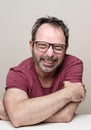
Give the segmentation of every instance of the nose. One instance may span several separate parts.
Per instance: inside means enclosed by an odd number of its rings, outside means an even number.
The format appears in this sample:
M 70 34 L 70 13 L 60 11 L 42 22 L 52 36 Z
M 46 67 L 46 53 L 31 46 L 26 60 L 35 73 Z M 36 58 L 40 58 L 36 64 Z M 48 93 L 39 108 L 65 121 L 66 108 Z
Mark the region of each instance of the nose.
M 52 57 L 54 56 L 54 52 L 52 46 L 50 46 L 47 51 L 47 53 L 46 51 L 47 56 Z

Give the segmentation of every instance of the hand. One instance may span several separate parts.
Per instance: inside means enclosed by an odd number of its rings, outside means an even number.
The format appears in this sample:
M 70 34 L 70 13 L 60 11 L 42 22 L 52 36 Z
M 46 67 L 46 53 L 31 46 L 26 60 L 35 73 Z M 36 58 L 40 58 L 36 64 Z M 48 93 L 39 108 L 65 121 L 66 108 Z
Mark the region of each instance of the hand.
M 0 100 L 0 119 L 5 120 L 9 120 L 9 119 L 4 107 L 3 101 Z
M 68 81 L 64 81 L 64 88 L 69 87 L 69 92 L 71 93 L 72 97 L 73 98 L 70 100 L 75 101 L 77 102 L 78 101 L 83 101 L 84 100 L 86 95 L 86 91 L 85 87 L 82 83 L 78 82 L 74 83 Z

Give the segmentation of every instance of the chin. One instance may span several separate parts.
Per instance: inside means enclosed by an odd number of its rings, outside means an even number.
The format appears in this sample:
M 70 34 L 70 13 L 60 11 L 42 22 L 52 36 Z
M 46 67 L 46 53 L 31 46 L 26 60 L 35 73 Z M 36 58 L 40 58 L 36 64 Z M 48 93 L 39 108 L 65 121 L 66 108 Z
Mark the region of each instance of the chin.
M 40 68 L 43 72 L 48 73 L 55 71 L 57 68 L 57 67 L 50 68 L 42 66 L 41 64 L 40 67 Z

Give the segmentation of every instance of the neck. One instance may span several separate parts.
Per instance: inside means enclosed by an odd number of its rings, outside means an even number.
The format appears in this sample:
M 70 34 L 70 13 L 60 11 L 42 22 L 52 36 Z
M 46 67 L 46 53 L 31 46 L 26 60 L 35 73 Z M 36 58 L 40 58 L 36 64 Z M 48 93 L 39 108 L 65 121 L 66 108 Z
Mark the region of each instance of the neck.
M 35 66 L 36 72 L 38 75 L 38 77 L 43 87 L 47 88 L 51 86 L 50 85 L 54 79 L 56 71 L 50 72 L 43 72 L 39 67 Z

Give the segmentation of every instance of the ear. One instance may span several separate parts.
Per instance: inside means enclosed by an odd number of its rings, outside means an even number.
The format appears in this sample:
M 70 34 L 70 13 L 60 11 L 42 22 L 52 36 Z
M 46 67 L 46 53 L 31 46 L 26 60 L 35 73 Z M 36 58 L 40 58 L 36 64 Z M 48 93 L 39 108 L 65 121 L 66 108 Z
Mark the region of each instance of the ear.
M 30 48 L 32 51 L 33 47 L 33 41 L 31 40 L 29 42 Z

